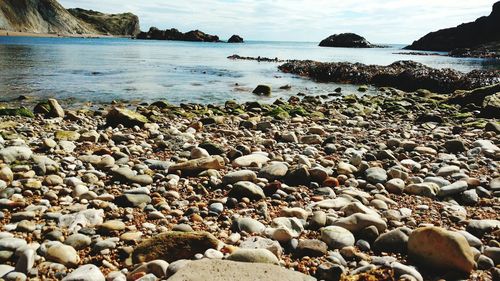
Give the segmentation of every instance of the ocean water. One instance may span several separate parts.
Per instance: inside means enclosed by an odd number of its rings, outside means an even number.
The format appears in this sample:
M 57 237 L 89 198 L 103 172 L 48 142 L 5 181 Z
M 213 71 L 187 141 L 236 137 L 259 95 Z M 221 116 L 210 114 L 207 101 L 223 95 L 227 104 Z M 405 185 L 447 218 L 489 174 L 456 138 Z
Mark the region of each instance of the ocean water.
M 196 102 L 201 103 L 221 103 L 227 100 L 272 102 L 279 97 L 287 98 L 300 92 L 313 95 L 328 94 L 341 85 L 345 93 L 356 92 L 357 86 L 331 83 L 317 83 L 307 79 L 279 72 L 277 68 L 280 63 L 232 60 L 226 58 L 231 55 L 254 56 L 287 59 L 307 59 L 336 62 L 342 61 L 386 65 L 398 60 L 414 60 L 436 68 L 451 68 L 466 72 L 476 69 L 499 69 L 500 62 L 491 60 L 455 58 L 441 56 L 422 56 L 393 54 L 401 51 L 402 45 L 392 45 L 388 48 L 369 49 L 321 48 L 315 43 L 293 42 L 248 42 L 244 44 L 207 43 L 165 41 L 150 41 L 122 39 L 44 38 L 16 37 L 0 37 L 0 101 L 8 101 L 23 95 L 31 97 L 35 100 L 45 99 L 49 97 L 80 102 L 109 102 L 113 100 L 149 102 L 159 100 L 166 100 L 172 103 Z M 273 97 L 258 97 L 250 93 L 259 84 L 270 84 L 273 88 Z M 282 85 L 292 85 L 291 90 L 279 90 Z

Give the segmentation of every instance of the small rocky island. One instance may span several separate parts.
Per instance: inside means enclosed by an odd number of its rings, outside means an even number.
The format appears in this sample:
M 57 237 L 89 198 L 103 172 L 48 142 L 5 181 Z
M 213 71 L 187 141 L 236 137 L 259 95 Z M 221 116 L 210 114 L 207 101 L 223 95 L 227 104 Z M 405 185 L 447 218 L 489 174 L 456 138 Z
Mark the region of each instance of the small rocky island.
M 237 35 L 233 35 L 233 37 L 232 35 L 228 41 L 228 43 L 244 43 L 244 39 L 241 36 Z
M 357 48 L 371 48 L 376 47 L 369 42 L 363 37 L 359 35 L 352 33 L 343 33 L 339 34 L 332 35 L 325 39 L 320 42 L 319 46 L 324 47 L 336 47 Z
M 161 30 L 155 27 L 151 27 L 148 32 L 140 32 L 136 37 L 136 39 L 164 40 L 181 41 L 204 42 L 220 42 L 219 36 L 207 34 L 199 30 L 195 30 L 184 33 L 174 28 L 165 30 Z
M 450 55 L 460 57 L 493 57 L 500 58 L 500 2 L 496 2 L 493 6 L 491 14 L 488 16 L 478 18 L 476 21 L 462 24 L 458 26 L 432 32 L 417 40 L 405 48 L 409 50 L 442 51 L 450 52 Z

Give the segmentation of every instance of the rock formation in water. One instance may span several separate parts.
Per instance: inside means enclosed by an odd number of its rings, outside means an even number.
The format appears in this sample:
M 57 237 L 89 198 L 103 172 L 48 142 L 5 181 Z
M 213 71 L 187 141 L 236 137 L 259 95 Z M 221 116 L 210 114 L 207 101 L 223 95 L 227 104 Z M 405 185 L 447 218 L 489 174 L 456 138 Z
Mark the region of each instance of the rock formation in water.
M 151 27 L 148 32 L 141 32 L 137 35 L 137 39 L 165 40 L 180 41 L 208 42 L 218 42 L 220 41 L 218 36 L 214 35 L 207 34 L 199 30 L 195 30 L 183 33 L 178 30 L 174 28 L 165 30 L 161 30 L 155 27 Z
M 413 42 L 410 46 L 405 47 L 405 49 L 417 50 L 440 51 L 451 51 L 451 55 L 462 56 L 467 56 L 466 52 L 489 51 L 494 51 L 498 52 L 500 48 L 500 2 L 496 2 L 493 6 L 492 12 L 489 16 L 481 17 L 472 22 L 462 24 L 456 27 L 439 30 L 428 34 L 418 40 Z
M 101 34 L 118 35 L 125 35 L 135 36 L 140 32 L 139 19 L 137 16 L 131 13 L 113 14 L 106 14 L 99 12 L 91 10 L 86 10 L 78 8 L 73 9 L 67 9 L 72 15 L 90 25 Z
M 46 33 L 67 35 L 72 34 L 95 34 L 118 35 L 131 35 L 138 30 L 138 20 L 137 16 L 131 14 L 109 15 L 96 12 L 77 9 L 69 11 L 55 0 L 0 0 L 0 30 L 35 33 Z M 80 15 L 77 18 L 73 13 Z
M 500 83 L 500 71 L 496 70 L 474 70 L 468 73 L 464 73 L 451 69 L 435 69 L 413 61 L 397 61 L 387 66 L 373 65 L 367 65 L 359 63 L 337 62 L 329 63 L 310 61 L 292 60 L 278 67 L 281 71 L 308 77 L 315 80 L 323 82 L 331 82 L 355 84 L 370 84 L 378 86 L 384 86 L 397 88 L 406 91 L 414 91 L 418 89 L 427 89 L 434 92 L 441 93 L 450 93 L 456 90 L 468 90 Z
M 319 46 L 324 47 L 338 47 L 359 48 L 370 48 L 375 47 L 363 37 L 359 35 L 352 33 L 343 33 L 341 34 L 336 34 L 328 37 L 320 42 Z
M 244 39 L 241 36 L 237 35 L 232 35 L 228 41 L 228 43 L 244 43 Z

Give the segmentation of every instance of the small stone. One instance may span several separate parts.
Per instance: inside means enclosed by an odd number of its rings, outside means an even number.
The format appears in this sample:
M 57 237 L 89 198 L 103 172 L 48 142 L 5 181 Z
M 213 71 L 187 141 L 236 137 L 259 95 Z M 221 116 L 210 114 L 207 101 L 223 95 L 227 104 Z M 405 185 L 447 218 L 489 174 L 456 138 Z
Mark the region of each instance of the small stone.
M 52 261 L 57 262 L 69 267 L 73 267 L 77 265 L 79 263 L 80 259 L 78 254 L 76 250 L 70 246 L 62 244 L 57 244 L 50 247 L 47 252 L 47 259 Z
M 342 227 L 336 226 L 328 226 L 321 229 L 321 240 L 325 242 L 331 249 L 340 249 L 347 246 L 353 246 L 355 242 L 354 235 L 348 230 Z
M 222 182 L 227 185 L 229 184 L 233 184 L 242 181 L 255 182 L 256 178 L 257 180 L 257 176 L 254 171 L 246 170 L 240 170 L 242 171 L 237 171 L 226 174 L 222 179 Z
M 236 183 L 230 191 L 228 195 L 229 196 L 231 197 L 240 199 L 244 197 L 248 198 L 252 200 L 258 200 L 263 199 L 266 197 L 261 187 L 251 182 L 247 181 L 241 181 Z
M 328 245 L 324 242 L 319 240 L 313 239 L 307 239 L 305 240 L 299 240 L 299 242 L 295 251 L 295 255 L 299 257 L 309 256 L 310 257 L 320 257 L 326 254 L 328 250 Z
M 227 257 L 227 260 L 243 262 L 258 263 L 263 263 L 278 264 L 279 262 L 278 258 L 274 254 L 268 250 L 264 249 L 244 249 L 240 248 L 233 253 Z

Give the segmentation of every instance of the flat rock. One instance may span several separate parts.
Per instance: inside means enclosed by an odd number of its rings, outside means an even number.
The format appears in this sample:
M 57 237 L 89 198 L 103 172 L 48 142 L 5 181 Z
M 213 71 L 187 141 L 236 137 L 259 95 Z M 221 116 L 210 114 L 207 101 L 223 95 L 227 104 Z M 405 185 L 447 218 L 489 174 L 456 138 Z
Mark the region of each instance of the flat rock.
M 288 171 L 288 166 L 283 163 L 278 162 L 274 162 L 264 167 L 259 171 L 258 175 L 260 178 L 264 178 L 270 181 L 278 180 L 284 178 Z
M 268 280 L 310 281 L 317 280 L 310 276 L 278 266 L 270 264 L 256 263 L 246 263 L 224 260 L 202 260 L 188 263 L 175 274 L 166 281 L 203 281 L 207 280 L 230 281 L 238 280 L 243 281 Z
M 248 170 L 240 170 L 242 171 L 237 171 L 226 174 L 222 179 L 223 183 L 226 184 L 233 184 L 242 181 L 255 182 L 256 178 L 257 180 L 257 176 L 254 171 Z
M 28 147 L 22 146 L 11 146 L 1 149 L 0 150 L 0 159 L 4 161 L 6 163 L 11 163 L 15 161 L 25 161 L 30 159 L 33 154 L 32 150 Z
M 218 247 L 219 242 L 212 234 L 205 232 L 182 232 L 170 231 L 155 236 L 140 243 L 134 250 L 132 255 L 132 259 L 134 263 L 146 262 L 159 259 L 171 262 L 181 259 L 191 259 L 196 253 L 203 253 L 208 249 Z
M 252 263 L 261 263 L 278 264 L 279 262 L 278 258 L 274 254 L 268 250 L 264 249 L 246 249 L 240 248 L 227 257 L 227 260 Z
M 75 270 L 62 279 L 62 281 L 103 281 L 106 279 L 105 278 L 103 274 L 96 265 L 88 264 L 79 267 Z
M 254 153 L 256 154 L 252 154 L 239 157 L 234 160 L 233 159 L 232 165 L 235 167 L 245 167 L 258 166 L 258 167 L 263 165 L 270 161 L 270 159 L 266 156 L 262 154 Z
M 380 233 L 385 231 L 387 225 L 385 221 L 378 217 L 371 215 L 364 214 L 360 213 L 356 213 L 347 217 L 339 219 L 332 224 L 342 227 L 352 232 L 357 232 L 367 227 L 372 225 L 376 227 Z

